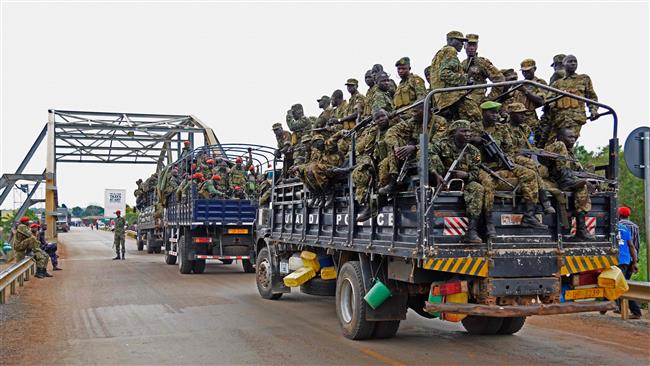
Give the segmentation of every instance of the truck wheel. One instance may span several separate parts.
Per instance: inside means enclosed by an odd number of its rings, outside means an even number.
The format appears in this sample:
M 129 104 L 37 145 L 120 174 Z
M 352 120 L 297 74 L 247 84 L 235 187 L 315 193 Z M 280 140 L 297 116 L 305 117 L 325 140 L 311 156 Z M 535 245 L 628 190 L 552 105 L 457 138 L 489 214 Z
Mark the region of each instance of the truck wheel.
M 306 282 L 300 286 L 301 292 L 306 294 L 320 296 L 336 296 L 336 280 L 324 280 L 319 277 L 316 277 Z
M 498 334 L 511 335 L 517 332 L 522 329 L 526 320 L 526 317 L 508 317 L 504 318 L 501 326 L 497 332 Z
M 176 264 L 177 258 L 176 256 L 171 255 L 167 253 L 165 255 L 165 263 L 169 265 L 173 265 Z
M 204 273 L 206 266 L 206 260 L 204 259 L 198 259 L 194 261 L 193 261 L 192 265 L 193 271 L 195 274 L 200 274 Z
M 372 334 L 372 338 L 381 339 L 386 339 L 394 337 L 398 330 L 400 325 L 400 320 L 394 320 L 390 321 L 381 321 L 375 322 L 375 328 Z
M 462 320 L 463 327 L 467 330 L 467 332 L 473 335 L 483 335 L 496 334 L 499 330 L 503 323 L 503 319 L 495 317 L 475 316 L 468 316 Z
M 255 273 L 255 269 L 253 264 L 250 259 L 243 259 L 242 261 L 242 265 L 245 273 Z
M 188 260 L 184 257 L 185 237 L 181 236 L 178 244 L 177 259 L 179 267 L 179 272 L 182 274 L 190 274 L 192 270 L 192 262 Z
M 161 247 L 154 247 L 153 250 L 155 254 L 160 254 L 161 252 Z
M 137 238 L 137 250 L 139 251 L 143 251 L 144 245 L 144 243 L 140 234 L 141 233 L 138 233 Z
M 152 254 L 154 251 L 154 245 L 155 241 L 152 233 L 148 233 L 147 236 L 147 253 Z
M 224 264 L 228 265 L 233 263 L 233 260 L 231 259 L 221 259 L 220 261 Z
M 272 266 L 268 248 L 264 247 L 258 254 L 256 262 L 256 282 L 258 291 L 263 299 L 276 300 L 282 296 L 282 293 L 272 293 Z
M 361 264 L 357 261 L 348 261 L 341 268 L 337 279 L 336 294 L 336 309 L 338 318 L 342 328 L 343 334 L 346 338 L 357 340 L 367 339 L 372 336 L 375 326 L 375 322 L 366 321 L 366 306 L 363 299 L 365 294 L 361 271 Z

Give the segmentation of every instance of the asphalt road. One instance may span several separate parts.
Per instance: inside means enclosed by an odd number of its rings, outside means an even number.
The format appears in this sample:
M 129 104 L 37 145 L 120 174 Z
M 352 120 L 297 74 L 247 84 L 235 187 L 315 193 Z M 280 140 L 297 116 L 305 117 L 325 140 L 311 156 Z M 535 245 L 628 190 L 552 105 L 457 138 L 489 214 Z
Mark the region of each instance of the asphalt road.
M 135 251 L 135 241 L 127 239 L 127 260 L 113 261 L 112 234 L 82 228 L 60 235 L 63 271 L 54 272 L 55 278 L 31 281 L 0 308 L 0 364 L 273 364 L 290 365 L 329 364 L 354 365 L 445 364 L 604 364 L 650 365 L 650 322 L 646 320 L 624 322 L 615 316 L 590 314 L 531 318 L 518 335 L 481 337 L 467 335 L 460 324 L 424 319 L 411 312 L 394 339 L 354 342 L 341 336 L 332 298 L 323 298 L 294 293 L 275 301 L 264 300 L 258 295 L 253 274 L 244 274 L 240 264 L 210 264 L 203 275 L 180 275 L 176 266 L 164 265 L 163 256 Z

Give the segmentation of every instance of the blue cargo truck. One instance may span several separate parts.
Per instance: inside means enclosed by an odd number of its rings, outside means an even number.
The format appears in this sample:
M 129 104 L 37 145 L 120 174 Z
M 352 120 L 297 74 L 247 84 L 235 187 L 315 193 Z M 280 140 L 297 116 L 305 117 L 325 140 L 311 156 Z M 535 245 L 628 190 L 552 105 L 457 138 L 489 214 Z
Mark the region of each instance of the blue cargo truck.
M 230 264 L 234 261 L 241 261 L 245 273 L 253 273 L 255 260 L 254 243 L 255 234 L 254 225 L 256 220 L 258 195 L 252 187 L 241 187 L 245 193 L 239 198 L 224 197 L 220 198 L 206 198 L 201 196 L 199 184 L 193 180 L 187 186 L 186 194 L 179 197 L 175 194 L 168 195 L 164 216 L 165 262 L 170 265 L 178 264 L 180 273 L 185 274 L 193 273 L 200 274 L 204 272 L 207 260 L 217 260 L 225 264 Z M 186 170 L 186 174 L 192 174 L 200 169 L 196 164 L 203 157 L 230 164 L 238 157 L 244 157 L 247 168 L 252 166 L 256 176 L 264 175 L 263 170 L 270 165 L 273 149 L 265 146 L 240 144 L 221 144 L 201 147 L 186 154 L 173 164 L 179 171 Z M 251 173 L 246 169 L 250 178 Z

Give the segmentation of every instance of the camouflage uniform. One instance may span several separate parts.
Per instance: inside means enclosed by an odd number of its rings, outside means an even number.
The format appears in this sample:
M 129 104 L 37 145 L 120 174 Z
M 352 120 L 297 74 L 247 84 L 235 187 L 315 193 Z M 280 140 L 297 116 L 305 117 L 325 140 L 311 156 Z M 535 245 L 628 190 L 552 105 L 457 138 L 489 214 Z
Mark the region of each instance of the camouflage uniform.
M 28 226 L 22 223 L 18 225 L 12 246 L 15 252 L 16 263 L 24 259 L 28 251 L 31 250 L 33 255 L 32 258 L 35 262 L 38 270 L 42 271 L 46 270 L 49 261 L 49 257 L 40 247 L 40 243 L 36 237 L 32 233 Z
M 232 193 L 237 185 L 242 189 L 246 186 L 246 171 L 243 169 L 241 164 L 236 164 L 230 169 L 229 174 L 229 187 Z
M 385 92 L 379 89 L 377 90 L 368 101 L 369 105 L 370 105 L 371 113 L 374 113 L 379 110 L 382 109 L 387 112 L 392 112 L 394 109 L 393 101 L 388 92 Z
M 410 105 L 416 101 L 426 97 L 426 92 L 424 80 L 420 77 L 414 74 L 409 74 L 405 80 L 401 80 L 395 92 L 395 95 L 393 99 L 394 108 L 398 109 L 402 107 Z
M 259 197 L 259 206 L 261 207 L 266 206 L 269 202 L 271 195 L 272 181 L 268 179 L 264 179 L 258 186 Z
M 312 128 L 312 121 L 309 117 L 303 116 L 299 119 L 295 119 L 290 111 L 288 111 L 286 117 L 286 121 L 287 125 L 292 133 L 292 145 L 295 145 L 299 143 L 303 135 L 308 134 Z
M 371 116 L 372 114 L 372 104 L 371 102 L 374 97 L 375 93 L 380 91 L 377 84 L 374 84 L 368 91 L 365 97 L 365 101 L 362 118 L 366 118 Z
M 467 85 L 468 79 L 467 75 L 464 73 L 457 55 L 458 53 L 454 47 L 447 45 L 440 49 L 436 54 L 432 60 L 430 72 L 431 74 L 430 84 L 432 89 L 436 89 L 461 86 Z M 441 93 L 434 95 L 435 106 L 440 110 L 451 107 L 454 118 L 464 119 L 472 121 L 481 121 L 481 113 L 476 102 L 466 96 L 466 91 L 455 91 L 457 92 Z
M 483 205 L 484 194 L 483 187 L 477 182 L 479 173 L 479 166 L 481 162 L 481 156 L 479 150 L 472 145 L 468 145 L 467 150 L 459 162 L 455 169 L 462 171 L 467 172 L 469 175 L 464 188 L 463 196 L 465 201 L 467 214 L 471 217 L 476 218 L 480 216 Z M 439 175 L 444 176 L 453 163 L 458 157 L 462 149 L 457 147 L 453 137 L 449 136 L 436 141 L 429 146 L 429 169 L 438 173 Z
M 199 194 L 202 198 L 207 199 L 224 199 L 227 194 L 227 187 L 225 187 L 221 184 L 221 180 L 208 179 L 200 184 Z
M 518 89 L 511 94 L 512 96 L 504 105 L 506 108 L 513 103 L 522 103 L 528 111 L 525 113 L 526 119 L 524 123 L 529 127 L 532 132 L 536 132 L 536 136 L 540 124 L 536 109 L 537 108 L 529 98 L 525 96 L 521 89 Z M 532 94 L 545 98 L 547 93 L 542 89 L 538 87 L 534 87 L 530 89 Z M 533 77 L 532 81 L 544 85 L 548 85 L 545 81 L 537 77 Z
M 471 60 L 471 67 L 475 68 L 474 79 L 474 84 L 486 84 L 489 79 L 492 83 L 503 82 L 505 79 L 502 73 L 493 65 L 489 59 L 480 56 L 476 56 L 469 59 L 462 60 L 461 68 L 467 72 L 470 68 L 469 63 Z M 474 89 L 468 96 L 476 103 L 482 103 L 486 98 L 487 89 Z M 486 99 L 492 99 L 496 97 L 504 91 L 500 88 L 492 88 Z
M 580 171 L 584 169 L 580 163 L 567 160 L 556 159 L 552 161 L 549 167 L 549 171 L 550 177 L 556 181 L 560 180 L 561 171 L 564 169 L 568 169 L 572 171 Z M 592 207 L 588 187 L 584 186 L 572 192 L 576 211 L 583 212 L 589 212 Z M 554 153 L 570 158 L 575 159 L 573 152 L 568 149 L 565 144 L 560 141 L 555 141 L 545 147 L 545 150 Z
M 364 95 L 357 91 L 355 94 L 351 95 L 347 104 L 346 116 L 356 113 L 358 109 L 362 114 L 365 108 L 366 98 Z M 343 129 L 350 130 L 356 125 L 356 121 L 346 121 L 343 125 Z
M 376 175 L 376 171 L 375 162 L 383 160 L 387 153 L 385 144 L 382 140 L 386 131 L 380 129 L 377 125 L 373 125 L 362 132 L 356 143 L 356 166 L 352 173 L 352 178 L 355 188 L 355 198 L 358 203 L 362 203 L 371 182 L 371 178 Z M 384 167 L 379 169 L 379 175 L 388 176 L 388 167 L 386 163 Z M 373 187 L 377 186 L 376 178 L 372 185 Z
M 120 216 L 115 218 L 114 241 L 114 245 L 116 253 L 119 257 L 120 251 L 123 257 L 126 250 L 125 247 L 125 232 L 126 222 L 124 217 Z
M 549 141 L 553 141 L 558 131 L 562 128 L 568 128 L 574 130 L 577 139 L 580 134 L 581 127 L 586 123 L 587 119 L 585 111 L 585 103 L 576 99 L 565 97 L 554 102 L 551 108 L 553 111 L 553 124 L 549 138 Z M 589 76 L 585 74 L 574 74 L 558 80 L 553 84 L 553 87 L 591 100 L 598 101 L 598 99 Z M 598 107 L 594 105 L 589 105 L 589 109 L 592 114 L 597 113 Z

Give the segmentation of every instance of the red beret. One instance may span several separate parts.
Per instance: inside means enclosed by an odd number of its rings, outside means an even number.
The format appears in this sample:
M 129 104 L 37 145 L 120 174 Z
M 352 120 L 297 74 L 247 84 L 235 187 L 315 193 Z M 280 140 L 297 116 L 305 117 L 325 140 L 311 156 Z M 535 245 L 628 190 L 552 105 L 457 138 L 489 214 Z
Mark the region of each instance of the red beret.
M 243 162 L 243 159 L 241 157 L 237 157 L 235 160 L 236 164 L 237 162 L 238 164 Z
M 34 228 L 38 229 L 40 226 L 39 224 L 35 223 L 33 224 L 32 225 L 31 223 L 30 228 Z
M 190 141 L 189 140 L 185 140 L 184 142 L 183 140 L 183 144 L 186 146 L 189 146 L 190 145 Z
M 619 207 L 618 212 L 619 216 L 624 217 L 629 217 L 631 214 L 631 209 L 628 207 Z
M 30 218 L 28 217 L 24 216 L 20 218 L 20 222 L 23 223 L 29 222 L 30 220 Z
M 238 191 L 242 189 L 241 188 L 240 186 L 235 186 L 234 189 Z
M 221 179 L 222 178 L 218 175 L 214 175 L 213 174 L 212 179 L 216 181 L 220 181 Z
M 116 209 L 115 214 L 117 214 L 121 213 L 121 210 L 117 210 Z

